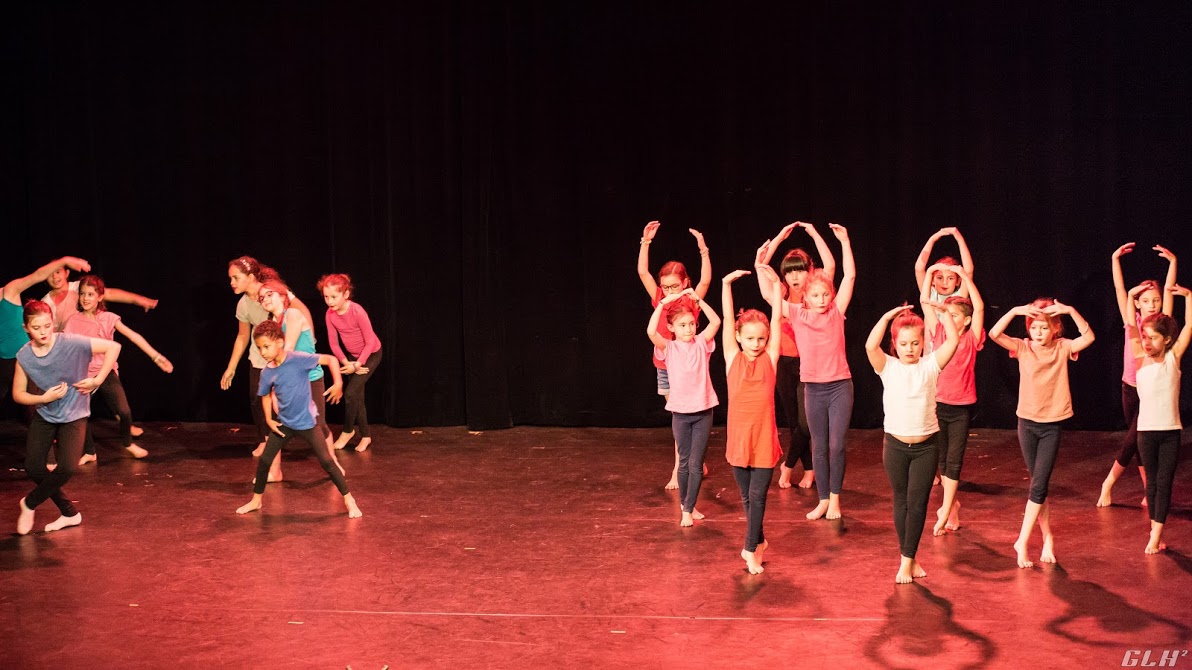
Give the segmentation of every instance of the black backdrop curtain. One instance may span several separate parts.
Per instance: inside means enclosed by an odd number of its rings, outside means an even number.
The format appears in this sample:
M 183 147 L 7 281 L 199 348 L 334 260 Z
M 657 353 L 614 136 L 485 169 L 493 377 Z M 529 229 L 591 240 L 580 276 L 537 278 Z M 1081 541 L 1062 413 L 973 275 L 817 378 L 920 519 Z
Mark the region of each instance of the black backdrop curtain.
M 864 362 L 863 337 L 881 312 L 915 296 L 912 264 L 924 240 L 941 226 L 959 226 L 970 241 L 991 324 L 1009 307 L 1046 294 L 1073 304 L 1090 320 L 1100 339 L 1072 369 L 1078 428 L 1116 428 L 1122 340 L 1110 284 L 1109 255 L 1121 242 L 1137 240 L 1141 249 L 1125 260 L 1128 281 L 1161 276 L 1165 265 L 1145 247 L 1162 242 L 1192 263 L 1189 217 L 1192 8 L 1183 3 L 946 3 L 940 4 L 792 3 L 779 9 L 720 3 L 382 3 L 193 3 L 151 5 L 30 3 L 6 16 L 2 97 L 4 278 L 12 278 L 64 253 L 86 256 L 109 284 L 161 299 L 151 314 L 115 308 L 178 366 L 168 379 L 130 346 L 121 365 L 137 417 L 152 419 L 246 421 L 244 366 L 231 392 L 217 390 L 236 330 L 225 262 L 246 253 L 276 267 L 313 310 L 325 350 L 316 278 L 327 271 L 350 272 L 385 345 L 385 361 L 370 385 L 373 419 L 393 425 L 659 425 L 668 419 L 655 392 L 645 328 L 650 304 L 633 271 L 640 229 L 651 218 L 664 222 L 650 264 L 676 259 L 699 268 L 690 226 L 704 231 L 712 251 L 714 305 L 724 272 L 750 267 L 756 246 L 794 219 L 849 226 L 860 273 L 847 329 L 856 388 L 855 426 L 881 425 L 880 383 Z M 1012 426 L 1017 368 L 993 345 L 979 357 L 980 425 Z M 761 306 L 754 283 L 742 282 L 736 291 L 739 306 Z M 723 400 L 723 365 L 712 365 Z

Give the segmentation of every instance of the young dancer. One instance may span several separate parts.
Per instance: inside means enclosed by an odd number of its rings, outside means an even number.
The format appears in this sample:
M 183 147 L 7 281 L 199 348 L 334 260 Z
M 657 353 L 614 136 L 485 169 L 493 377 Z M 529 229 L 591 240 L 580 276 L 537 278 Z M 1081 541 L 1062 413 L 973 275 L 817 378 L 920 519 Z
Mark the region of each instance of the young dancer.
M 315 407 L 309 379 L 311 371 L 320 366 L 329 366 L 333 379 L 332 403 L 338 402 L 338 392 L 342 384 L 337 361 L 331 356 L 286 350 L 281 325 L 272 321 L 264 321 L 253 330 L 254 343 L 268 365 L 261 375 L 258 393 L 270 432 L 263 455 L 258 461 L 252 500 L 236 510 L 239 515 L 261 509 L 270 463 L 288 440 L 297 434 L 313 448 L 321 466 L 343 496 L 350 518 L 358 518 L 362 514 L 349 490 L 345 477 L 333 459 L 322 434 L 317 428 Z M 278 404 L 278 415 L 276 421 L 273 416 L 271 394 L 275 396 Z
M 119 316 L 107 310 L 105 303 L 105 289 L 103 281 L 96 275 L 87 275 L 78 280 L 79 312 L 75 312 L 67 321 L 63 332 L 94 338 L 113 340 L 117 331 L 135 344 L 164 372 L 170 373 L 174 370 L 170 361 L 152 347 L 141 335 L 124 324 Z M 146 450 L 133 442 L 131 410 L 116 365 L 96 391 L 117 417 L 120 435 L 124 448 L 135 458 L 143 458 L 149 454 Z M 97 461 L 93 437 L 88 423 L 83 452 L 79 465 Z M 103 363 L 103 356 L 96 355 L 93 359 L 88 371 L 89 376 L 96 376 Z
M 358 453 L 365 451 L 372 442 L 367 418 L 365 385 L 382 360 L 381 342 L 374 331 L 366 310 L 352 299 L 355 291 L 347 274 L 331 274 L 321 277 L 317 285 L 328 307 L 325 317 L 325 322 L 332 352 L 341 364 L 340 372 L 346 376 L 344 421 L 341 434 L 334 442 L 335 449 L 343 449 L 355 435 L 358 426 L 361 438 L 355 449 Z
M 1132 350 L 1127 313 L 1129 308 L 1133 307 L 1137 316 L 1137 322 L 1132 324 L 1135 329 L 1141 328 L 1141 321 L 1161 312 L 1169 316 L 1173 313 L 1172 287 L 1176 285 L 1177 265 L 1176 257 L 1167 248 L 1157 245 L 1152 248 L 1169 263 L 1163 290 L 1152 279 L 1141 283 L 1147 286 L 1133 301 L 1128 298 L 1120 257 L 1133 251 L 1135 243 L 1131 242 L 1123 245 L 1114 251 L 1111 257 L 1112 274 L 1119 313 L 1126 325 L 1121 398 L 1127 429 L 1120 452 L 1103 483 L 1097 506 L 1106 507 L 1112 505 L 1112 488 L 1137 453 L 1137 421 L 1139 409 L 1139 396 L 1136 379 L 1136 358 Z M 1138 467 L 1144 490 L 1147 486 L 1147 476 L 1141 460 Z M 1142 506 L 1149 504 L 1144 496 Z
M 21 293 L 46 280 L 61 268 L 65 268 L 85 272 L 90 270 L 90 265 L 84 259 L 73 257 L 62 257 L 43 266 L 29 275 L 9 281 L 0 292 L 0 401 L 7 396 L 11 389 L 16 363 L 16 354 L 30 339 L 25 327 Z
M 970 275 L 960 266 L 943 266 L 938 264 L 931 267 L 922 280 L 920 304 L 935 304 L 930 297 L 932 289 L 931 277 L 943 271 L 955 273 L 969 290 L 969 297 L 951 296 L 944 300 L 941 312 L 923 307 L 924 320 L 933 348 L 942 346 L 947 336 L 945 321 L 951 320 L 959 332 L 959 342 L 950 364 L 942 370 L 936 383 L 936 414 L 939 426 L 939 470 L 943 486 L 943 499 L 932 534 L 941 535 L 947 530 L 958 530 L 960 503 L 955 499 L 966 448 L 972 407 L 976 401 L 975 365 L 977 352 L 983 349 L 986 339 L 984 327 L 984 302 Z
M 252 329 L 270 317 L 258 301 L 258 293 L 263 281 L 277 277 L 277 273 L 250 256 L 241 256 L 228 263 L 227 272 L 231 288 L 235 294 L 240 296 L 236 309 L 236 317 L 239 327 L 228 364 L 221 378 L 220 386 L 223 391 L 230 388 L 239 363 L 247 348 L 250 364 L 248 385 L 250 405 L 259 443 L 252 454 L 259 457 L 263 451 L 269 430 L 261 410 L 261 404 L 255 394 L 259 384 L 260 374 L 265 364 L 251 336 Z M 291 305 L 304 313 L 310 323 L 309 311 L 299 299 L 290 295 Z
M 45 280 L 50 289 L 42 299 L 52 310 L 55 330 L 62 332 L 68 319 L 79 310 L 79 280 L 68 282 L 69 270 L 68 266 L 60 266 L 49 275 Z M 107 301 L 112 303 L 133 304 L 142 308 L 147 312 L 158 305 L 158 300 L 116 288 L 107 288 Z
M 59 507 L 61 517 L 45 526 L 45 531 L 50 532 L 81 523 L 81 514 L 61 489 L 73 475 L 82 452 L 87 420 L 90 410 L 90 393 L 101 386 L 116 362 L 121 346 L 113 341 L 55 332 L 51 308 L 44 301 L 28 301 L 23 309 L 25 329 L 30 339 L 17 353 L 12 390 L 14 400 L 19 404 L 36 407 L 27 435 L 25 468 L 28 475 L 36 484 L 35 488 L 20 501 L 17 531 L 22 536 L 33 529 L 35 509 L 48 498 Z M 103 362 L 95 376 L 88 376 L 88 370 L 94 355 L 103 355 Z M 50 448 L 54 448 L 58 467 L 49 472 L 46 463 Z M 45 392 L 36 395 L 28 391 L 29 382 Z
M 1151 524 L 1149 540 L 1144 553 L 1154 554 L 1164 550 L 1166 546 L 1161 539 L 1170 503 L 1173 482 L 1178 460 L 1182 425 L 1180 417 L 1179 406 L 1182 357 L 1192 339 L 1192 290 L 1176 285 L 1170 288 L 1168 292 L 1185 298 L 1185 326 L 1177 332 L 1176 322 L 1170 315 L 1157 313 L 1142 320 L 1141 332 L 1135 324 L 1137 297 L 1152 288 L 1148 282 L 1130 290 L 1125 322 L 1135 360 L 1137 387 L 1140 402 L 1137 420 L 1139 457 L 1146 470 L 1146 493 Z
M 651 221 L 645 226 L 640 240 L 637 267 L 638 276 L 651 299 L 652 307 L 656 307 L 665 296 L 681 294 L 692 286 L 684 264 L 677 261 L 666 262 L 661 268 L 656 282 L 649 269 L 649 246 L 653 240 L 660 226 L 660 221 Z M 706 295 L 712 278 L 709 250 L 701 233 L 693 228 L 688 231 L 695 237 L 701 257 L 700 278 L 694 289 L 695 296 L 702 300 Z M 653 360 L 656 372 L 658 394 L 668 401 L 670 387 L 666 363 L 655 356 Z M 679 451 L 676 443 L 675 454 L 675 463 L 671 478 L 665 487 L 667 489 L 679 489 Z M 659 331 L 664 339 L 673 339 L 672 333 L 664 327 Z M 698 310 L 692 305 L 692 312 L 698 315 Z
M 1018 408 L 1018 435 L 1031 483 L 1019 537 L 1014 546 L 1020 568 L 1033 567 L 1028 557 L 1028 542 L 1032 528 L 1038 523 L 1043 539 L 1043 547 L 1039 561 L 1046 563 L 1055 563 L 1054 540 L 1049 521 L 1048 484 L 1060 446 L 1061 422 L 1073 415 L 1068 376 L 1068 363 L 1095 340 L 1089 323 L 1072 307 L 1049 298 L 1041 298 L 1031 303 L 1010 309 L 990 330 L 989 338 L 1010 352 L 1010 356 L 1018 360 L 1020 376 Z M 1015 340 L 1004 332 L 1015 316 L 1024 316 L 1028 338 Z M 1069 315 L 1077 327 L 1080 336 L 1075 340 L 1063 338 L 1062 315 Z
M 678 480 L 682 514 L 680 526 L 693 526 L 693 520 L 702 517 L 695 509 L 703 474 L 703 463 L 713 418 L 713 408 L 719 403 L 709 375 L 709 360 L 714 347 L 714 339 L 721 322 L 715 311 L 692 290 L 688 288 L 682 293 L 670 293 L 659 301 L 647 326 L 647 334 L 655 346 L 654 356 L 667 363 L 670 387 L 666 409 L 672 412 L 672 428 L 680 457 Z M 696 317 L 692 304 L 700 309 L 710 324 L 701 332 L 697 332 Z M 669 340 L 660 334 L 660 323 L 664 317 L 673 339 Z
M 947 269 L 940 269 L 931 274 L 927 269 L 930 255 L 935 243 L 940 239 L 949 235 L 954 238 L 960 251 L 961 259 L 959 263 L 951 256 L 944 256 L 935 261 L 936 266 L 953 266 L 960 265 L 970 278 L 974 272 L 973 260 L 964 238 L 956 227 L 949 227 L 941 229 L 932 235 L 923 248 L 915 264 L 916 286 L 922 286 L 926 277 L 931 277 L 931 292 L 930 297 L 933 302 L 940 302 L 951 296 L 967 297 L 970 289 L 957 272 Z
M 831 276 L 822 270 L 810 271 L 803 283 L 803 301 L 797 304 L 783 303 L 784 317 L 792 327 L 800 354 L 800 379 L 804 387 L 807 417 L 813 452 L 812 460 L 819 499 L 817 507 L 806 515 L 808 520 L 841 518 L 840 499 L 846 462 L 845 439 L 853 406 L 853 385 L 845 351 L 844 320 L 854 290 L 856 271 L 850 242 L 846 228 L 836 224 L 828 224 L 834 235 L 840 241 L 843 275 L 837 291 Z
M 929 356 L 923 357 L 925 338 L 924 321 L 903 305 L 889 311 L 875 324 L 866 342 L 867 358 L 883 382 L 884 431 L 883 463 L 893 492 L 893 516 L 900 547 L 901 561 L 894 581 L 903 585 L 927 574 L 915 558 L 925 522 L 932 483 L 938 461 L 937 437 L 940 429 L 936 415 L 936 390 L 938 378 L 953 356 L 960 340 L 954 319 L 946 318 L 941 321 L 945 331 L 945 339 Z M 891 356 L 882 351 L 881 345 L 887 325 L 890 321 Z M 924 311 L 943 310 L 943 305 L 924 299 Z
M 814 480 L 810 432 L 807 423 L 804 387 L 800 380 L 799 351 L 790 322 L 784 318 L 776 329 L 781 341 L 781 356 L 778 363 L 776 384 L 779 398 L 790 427 L 790 448 L 780 468 L 779 488 L 790 488 L 793 469 L 797 461 L 801 462 L 804 473 L 798 484 L 799 488 L 810 488 Z M 763 299 L 768 300 L 776 286 L 780 287 L 784 299 L 791 304 L 802 304 L 805 284 L 809 272 L 815 269 L 815 265 L 808 253 L 801 248 L 789 250 L 780 263 L 781 284 L 770 283 L 765 273 L 758 273 L 758 283 Z M 810 236 L 823 263 L 823 272 L 830 277 L 835 276 L 835 260 L 826 242 L 811 223 L 797 222 L 784 227 L 773 240 L 760 246 L 755 263 L 768 265 L 779 245 L 788 238 L 795 228 L 802 228 Z
M 781 346 L 776 331 L 781 316 L 782 298 L 778 292 L 770 292 L 771 318 L 756 310 L 748 310 L 735 317 L 731 283 L 750 272 L 738 269 L 722 279 L 722 312 L 726 321 L 735 320 L 735 329 L 723 328 L 722 345 L 726 365 L 729 396 L 726 453 L 742 498 L 747 524 L 744 547 L 740 553 L 752 575 L 763 573 L 763 555 L 768 546 L 763 529 L 765 506 L 774 468 L 782 454 L 778 436 L 774 403 L 777 365 Z M 779 279 L 767 263 L 760 263 L 756 265 L 757 272 L 768 274 L 774 283 Z

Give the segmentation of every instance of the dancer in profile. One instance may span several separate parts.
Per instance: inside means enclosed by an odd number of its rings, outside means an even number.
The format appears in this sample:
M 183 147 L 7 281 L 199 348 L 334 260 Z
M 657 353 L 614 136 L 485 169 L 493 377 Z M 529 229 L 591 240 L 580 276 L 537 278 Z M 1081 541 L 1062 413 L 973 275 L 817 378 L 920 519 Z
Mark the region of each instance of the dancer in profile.
M 239 515 L 261 509 L 270 463 L 287 441 L 297 434 L 312 447 L 321 466 L 329 476 L 343 498 L 350 518 L 356 518 L 362 515 L 349 489 L 344 475 L 333 459 L 322 433 L 317 430 L 315 405 L 311 394 L 309 373 L 319 366 L 327 366 L 331 371 L 335 389 L 342 385 L 338 364 L 334 357 L 286 350 L 284 335 L 280 324 L 267 319 L 254 329 L 254 342 L 266 363 L 258 388 L 259 401 L 271 432 L 267 440 L 265 449 L 257 464 L 252 500 L 235 510 Z M 273 417 L 271 394 L 276 397 L 278 409 L 277 419 Z M 332 398 L 333 404 L 339 400 L 337 395 Z
M 33 529 L 35 509 L 47 499 L 53 500 L 62 515 L 44 528 L 48 532 L 81 524 L 81 514 L 61 489 L 75 473 L 82 452 L 90 406 L 90 393 L 100 387 L 115 365 L 121 346 L 114 341 L 55 332 L 51 307 L 42 301 L 31 300 L 23 308 L 24 324 L 29 340 L 17 353 L 12 386 L 13 399 L 19 404 L 36 407 L 27 435 L 25 469 L 37 486 L 19 502 L 18 535 L 28 534 Z M 87 376 L 94 355 L 103 355 L 103 361 L 95 376 Z M 50 449 L 55 450 L 58 467 L 50 471 L 46 464 Z M 28 391 L 30 382 L 38 389 L 47 389 L 37 394 Z
M 1010 309 L 990 330 L 989 338 L 1010 352 L 1010 356 L 1017 359 L 1020 375 L 1018 405 L 1018 436 L 1030 478 L 1030 490 L 1018 540 L 1014 543 L 1019 568 L 1030 568 L 1034 563 L 1028 559 L 1028 541 L 1033 527 L 1038 523 L 1043 539 L 1043 546 L 1039 561 L 1055 564 L 1054 539 L 1050 524 L 1050 506 L 1047 500 L 1049 481 L 1059 451 L 1062 421 L 1074 415 L 1068 378 L 1068 363 L 1077 359 L 1078 353 L 1093 343 L 1095 336 L 1086 320 L 1072 307 L 1050 298 L 1040 298 L 1031 303 Z M 1004 333 L 1010 322 L 1017 316 L 1024 317 L 1028 338 L 1016 339 Z M 1062 315 L 1069 315 L 1077 327 L 1079 337 L 1074 339 L 1063 338 Z
M 344 421 L 341 433 L 334 443 L 335 449 L 344 449 L 359 430 L 360 440 L 354 450 L 364 452 L 372 442 L 367 416 L 365 386 L 382 360 L 381 342 L 374 331 L 367 312 L 353 299 L 355 292 L 349 276 L 345 274 L 324 275 L 316 284 L 328 307 L 325 318 L 329 342 L 333 354 L 340 362 L 340 371 L 345 376 Z

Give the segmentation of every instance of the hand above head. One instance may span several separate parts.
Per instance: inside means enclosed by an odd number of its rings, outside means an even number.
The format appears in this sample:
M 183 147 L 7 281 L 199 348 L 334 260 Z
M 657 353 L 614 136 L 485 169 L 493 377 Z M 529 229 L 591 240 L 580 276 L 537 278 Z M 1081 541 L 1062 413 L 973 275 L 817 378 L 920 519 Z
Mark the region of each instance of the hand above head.
M 1129 289 L 1128 294 L 1131 298 L 1135 298 L 1139 294 L 1151 288 L 1155 287 L 1154 283 L 1148 280 L 1141 283 Z
M 1057 316 L 1067 314 L 1071 314 L 1073 310 L 1071 306 L 1064 304 L 1057 300 L 1053 304 L 1041 310 L 1044 315 Z
M 67 267 L 75 271 L 82 272 L 89 272 L 91 268 L 89 263 L 85 260 L 80 258 L 67 256 L 63 260 L 63 264 Z
M 1154 251 L 1157 251 L 1159 256 L 1169 261 L 1170 262 L 1174 262 L 1176 259 L 1175 255 L 1168 249 L 1160 245 L 1155 245 L 1153 248 Z
M 722 280 L 722 283 L 726 285 L 730 285 L 739 278 L 746 275 L 753 274 L 749 271 L 745 270 L 736 270 L 726 275 Z
M 1192 290 L 1177 284 L 1170 287 L 1168 287 L 1168 291 L 1176 295 L 1187 297 L 1192 295 Z
M 924 307 L 933 309 L 937 312 L 943 312 L 947 309 L 945 303 L 939 301 L 929 300 L 921 300 L 920 302 Z
M 908 304 L 904 304 L 894 308 L 890 310 L 883 315 L 883 319 L 891 319 L 895 316 L 901 313 L 911 310 L 912 306 Z
M 776 271 L 771 266 L 764 264 L 760 264 L 754 267 L 760 276 L 764 276 L 768 280 L 773 283 L 780 283 L 780 280 Z
M 955 235 L 958 230 L 954 227 L 944 227 L 939 230 L 936 234 L 940 237 Z
M 698 247 L 701 253 L 702 253 L 708 250 L 703 234 L 697 230 L 693 228 L 689 228 L 689 232 L 694 236 L 697 242 Z
M 772 240 L 768 239 L 758 248 L 755 257 L 755 266 L 761 264 L 766 264 L 766 260 Z M 777 240 L 772 242 L 777 244 Z
M 1135 245 L 1135 242 L 1129 242 L 1122 245 L 1115 250 L 1112 255 L 1112 258 L 1117 259 L 1124 255 L 1128 254 L 1132 252 Z
M 654 238 L 660 225 L 660 221 L 650 221 L 644 228 L 642 234 L 642 241 L 649 241 Z
M 847 230 L 844 226 L 830 222 L 829 226 L 836 238 L 842 242 L 848 241 L 849 239 Z
M 779 244 L 789 238 L 790 235 L 799 224 L 796 222 L 784 226 L 773 240 L 774 244 Z

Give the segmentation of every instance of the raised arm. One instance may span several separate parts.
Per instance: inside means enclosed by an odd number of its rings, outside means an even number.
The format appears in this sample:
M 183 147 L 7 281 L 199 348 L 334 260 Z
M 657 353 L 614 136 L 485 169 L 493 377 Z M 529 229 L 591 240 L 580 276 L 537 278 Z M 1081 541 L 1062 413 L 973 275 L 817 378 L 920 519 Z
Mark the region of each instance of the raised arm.
M 39 283 L 47 280 L 54 272 L 63 267 L 68 267 L 73 270 L 81 272 L 87 272 L 91 270 L 88 262 L 80 258 L 67 256 L 54 260 L 28 275 L 10 281 L 3 287 L 2 298 L 20 306 L 22 293 Z
M 225 371 L 222 376 L 220 385 L 222 390 L 227 390 L 231 385 L 238 364 L 248 346 L 251 335 L 251 327 L 249 323 L 244 321 L 239 321 L 238 333 L 234 343 L 232 353 Z
M 663 297 L 655 308 L 648 323 L 646 332 L 649 338 L 656 348 L 661 350 L 665 350 L 669 341 L 659 334 L 659 328 L 662 327 L 661 318 L 668 304 L 679 298 L 682 294 L 675 294 L 669 294 Z
M 781 354 L 781 328 L 780 323 L 783 316 L 784 301 L 781 294 L 774 294 L 769 302 L 771 308 L 770 321 L 770 331 L 767 343 L 767 353 L 776 370 Z M 769 264 L 756 268 L 759 273 L 773 275 L 773 280 L 777 282 L 777 275 Z
M 161 369 L 167 373 L 172 373 L 173 369 L 172 363 L 150 345 L 144 337 L 137 332 L 126 325 L 121 320 L 116 322 L 116 330 L 136 345 Z
M 936 241 L 946 234 L 945 229 L 941 229 L 931 235 L 925 244 L 916 260 L 914 268 L 915 269 L 916 285 L 921 285 L 924 281 L 925 277 L 931 276 L 927 271 L 928 264 L 930 260 L 930 255 Z
M 797 222 L 797 224 L 804 229 L 813 241 L 823 264 L 822 270 L 830 277 L 834 277 L 836 269 L 836 260 L 830 248 L 813 224 L 805 222 Z
M 979 333 L 984 329 L 985 308 L 985 304 L 982 297 L 971 276 L 964 271 L 963 268 L 954 267 L 950 268 L 960 275 L 965 285 L 969 287 L 969 298 L 972 304 L 973 312 L 970 323 L 970 329 L 975 333 Z
M 771 261 L 779 246 L 787 239 L 788 239 L 794 228 L 800 225 L 796 222 L 785 226 L 770 240 L 766 240 L 769 245 L 763 258 L 759 257 L 755 262 L 755 266 L 759 262 L 768 265 Z
M 649 269 L 649 246 L 654 238 L 660 225 L 659 221 L 651 221 L 644 228 L 639 244 L 639 253 L 637 263 L 637 270 L 639 278 L 650 297 L 652 301 L 657 293 L 657 284 Z
M 1134 322 L 1127 318 L 1127 306 L 1128 298 L 1120 260 L 1121 256 L 1132 253 L 1135 242 L 1129 242 L 1117 248 L 1111 256 L 1111 268 L 1116 300 L 1123 324 L 1128 325 Z
M 741 277 L 752 273 L 745 270 L 736 270 L 726 275 L 722 280 L 722 307 L 723 321 L 730 324 L 736 320 L 732 290 L 732 283 Z M 725 327 L 722 332 L 722 347 L 726 368 L 730 368 L 733 361 L 740 351 L 739 346 L 735 339 L 735 328 Z
M 1056 315 L 1060 315 L 1065 314 L 1070 316 L 1077 326 L 1079 337 L 1072 341 L 1072 352 L 1076 353 L 1085 349 L 1094 342 L 1095 336 L 1089 324 L 1079 313 L 1074 307 L 1061 303 L 1057 300 L 1054 304 L 1044 310 L 1044 313 Z M 1130 301 L 1132 308 L 1133 300 Z
M 886 312 L 875 324 L 871 330 L 865 344 L 865 349 L 869 362 L 876 373 L 880 375 L 883 371 L 887 361 L 886 354 L 881 350 L 881 345 L 890 322 L 895 316 L 912 308 L 910 305 L 901 305 Z
M 1137 326 L 1137 312 L 1134 301 L 1139 294 L 1151 286 L 1148 281 L 1131 288 L 1126 295 L 1126 310 L 1123 318 L 1132 355 L 1136 359 L 1144 357 L 1145 353 L 1141 344 L 1141 335 Z
M 956 352 L 959 342 L 959 332 L 954 320 L 949 317 L 941 320 L 945 330 L 946 339 L 940 346 L 936 347 L 932 355 L 935 357 L 937 365 L 941 370 L 948 364 Z M 931 301 L 923 302 L 925 311 L 943 310 L 945 306 L 941 303 L 935 303 Z
M 1162 311 L 1169 316 L 1173 314 L 1174 304 L 1174 294 L 1170 289 L 1177 286 L 1176 275 L 1177 277 L 1177 260 L 1175 255 L 1171 251 L 1164 247 L 1159 245 L 1155 245 L 1154 250 L 1158 252 L 1160 256 L 1167 260 L 1169 264 L 1165 279 L 1164 286 L 1162 290 L 1163 296 L 1163 300 Z
M 709 322 L 705 328 L 699 335 L 709 342 L 713 340 L 721 324 L 721 318 L 712 306 L 697 295 L 694 290 L 689 289 L 683 293 L 693 299 Z
M 113 303 L 128 304 L 132 304 L 142 308 L 147 312 L 158 305 L 158 300 L 149 298 L 132 292 L 116 288 L 107 288 L 104 295 L 105 301 Z
M 701 264 L 700 277 L 694 289 L 696 295 L 701 301 L 706 295 L 712 279 L 712 270 L 710 260 L 710 253 L 703 236 L 700 232 L 694 229 L 689 229 L 689 231 L 696 239 L 701 257 Z
M 935 271 L 946 268 L 940 264 L 933 264 L 922 273 L 917 272 L 917 276 L 921 274 L 920 285 L 920 293 L 919 302 L 923 309 L 925 330 L 925 336 L 928 340 L 936 330 L 936 325 L 939 321 L 936 310 L 927 306 L 933 303 L 931 299 L 931 291 L 932 283 L 931 279 Z
M 771 294 L 777 293 L 782 299 L 784 291 L 776 273 L 768 274 L 757 272 L 757 280 L 762 298 L 769 304 Z M 754 265 L 756 269 L 762 266 L 769 267 L 770 258 L 776 245 L 776 241 L 767 240 L 757 249 Z
M 1169 289 L 1173 294 L 1183 296 L 1185 305 L 1185 323 L 1172 347 L 1172 351 L 1177 360 L 1181 360 L 1183 355 L 1192 339 L 1192 291 L 1177 284 Z
M 842 247 L 841 253 L 843 268 L 843 275 L 838 288 L 835 300 L 836 307 L 842 315 L 846 314 L 853 293 L 856 276 L 856 271 L 852 249 L 847 230 L 844 226 L 832 223 L 829 227 L 840 242 Z
M 1025 316 L 1029 314 L 1037 316 L 1042 315 L 1039 310 L 1030 305 L 1021 305 L 1008 310 L 994 325 L 988 333 L 988 338 L 1010 352 L 1017 351 L 1017 340 L 1005 334 L 1005 330 L 1015 316 Z
M 957 243 L 961 258 L 961 266 L 966 274 L 970 277 L 974 274 L 975 268 L 971 253 L 963 236 L 957 228 L 953 227 L 948 229 L 951 233 Z

